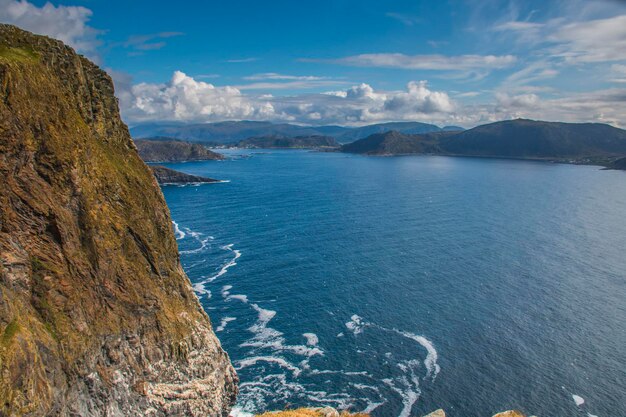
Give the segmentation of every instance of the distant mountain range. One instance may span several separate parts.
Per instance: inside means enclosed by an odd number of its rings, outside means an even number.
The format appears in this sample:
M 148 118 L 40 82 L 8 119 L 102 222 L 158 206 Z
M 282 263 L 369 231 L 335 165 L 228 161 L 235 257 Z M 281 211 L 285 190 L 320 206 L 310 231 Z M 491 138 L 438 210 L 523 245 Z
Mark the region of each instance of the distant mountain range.
M 279 124 L 268 122 L 246 121 L 228 121 L 224 122 L 195 124 L 171 123 L 147 123 L 138 125 L 131 128 L 131 133 L 134 138 L 163 137 L 174 138 L 194 142 L 200 142 L 214 144 L 231 144 L 243 140 L 255 137 L 268 137 L 272 136 L 291 137 L 318 136 L 329 136 L 341 143 L 345 143 L 364 138 L 372 134 L 394 131 L 410 134 L 415 134 L 453 130 L 460 131 L 464 128 L 452 126 L 441 128 L 435 125 L 417 122 L 405 122 L 385 123 L 359 127 L 321 126 L 302 126 L 284 123 Z
M 580 163 L 596 163 L 609 166 L 617 157 L 626 156 L 626 131 L 605 124 L 587 123 L 560 123 L 519 119 L 483 125 L 461 132 L 433 132 L 424 134 L 410 135 L 398 132 L 390 132 L 372 135 L 343 146 L 340 150 L 344 152 L 374 155 L 431 154 L 477 156 L 561 160 Z

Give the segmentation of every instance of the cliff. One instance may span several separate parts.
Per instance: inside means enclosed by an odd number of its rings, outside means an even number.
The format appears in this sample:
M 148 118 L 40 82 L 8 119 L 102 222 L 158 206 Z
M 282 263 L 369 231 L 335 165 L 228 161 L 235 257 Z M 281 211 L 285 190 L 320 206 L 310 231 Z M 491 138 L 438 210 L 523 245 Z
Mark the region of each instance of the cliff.
M 174 162 L 193 161 L 216 160 L 223 160 L 224 156 L 208 149 L 204 146 L 200 144 L 187 142 L 176 140 L 157 140 L 135 139 L 134 142 L 142 159 L 147 162 Z
M 210 183 L 219 182 L 219 180 L 187 174 L 159 165 L 152 165 L 150 167 L 158 183 L 163 185 L 168 184 L 179 184 L 202 183 Z
M 227 415 L 237 393 L 237 377 L 181 267 L 168 209 L 160 190 L 148 167 L 142 162 L 121 119 L 110 76 L 61 42 L 29 33 L 7 25 L 0 25 L 0 246 L 0 415 L 7 416 L 100 416 Z

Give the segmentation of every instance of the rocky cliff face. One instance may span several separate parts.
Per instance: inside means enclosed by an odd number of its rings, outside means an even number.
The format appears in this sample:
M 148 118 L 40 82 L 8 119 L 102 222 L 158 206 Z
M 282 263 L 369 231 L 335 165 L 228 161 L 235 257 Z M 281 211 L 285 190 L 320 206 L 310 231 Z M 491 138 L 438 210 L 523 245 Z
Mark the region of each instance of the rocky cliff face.
M 0 415 L 162 416 L 172 414 L 198 416 L 226 415 L 236 396 L 237 377 L 181 267 L 167 207 L 154 177 L 139 157 L 119 113 L 111 81 L 107 74 L 60 42 L 25 32 L 11 26 L 0 25 Z

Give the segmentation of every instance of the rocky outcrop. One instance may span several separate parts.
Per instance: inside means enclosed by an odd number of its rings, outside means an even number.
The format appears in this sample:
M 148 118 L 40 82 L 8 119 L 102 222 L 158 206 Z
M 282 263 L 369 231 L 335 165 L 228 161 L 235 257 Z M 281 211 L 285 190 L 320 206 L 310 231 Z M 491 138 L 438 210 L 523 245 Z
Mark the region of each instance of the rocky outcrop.
M 220 160 L 225 159 L 223 155 L 212 151 L 200 144 L 187 142 L 176 140 L 169 140 L 162 138 L 156 138 L 152 139 L 135 139 L 134 142 L 142 159 L 147 162 L 178 162 L 193 161 Z
M 444 410 L 440 409 L 438 409 L 431 413 L 430 413 L 424 417 L 446 417 Z
M 198 184 L 205 183 L 212 183 L 219 182 L 219 180 L 187 174 L 158 165 L 151 165 L 150 167 L 158 183 L 163 185 L 168 184 L 175 184 L 179 185 L 184 184 L 190 184 L 194 183 Z
M 167 206 L 152 173 L 139 157 L 120 115 L 110 76 L 60 42 L 31 34 L 5 24 L 0 28 L 0 416 L 162 416 L 167 415 L 226 416 L 237 395 L 237 377 L 181 267 Z

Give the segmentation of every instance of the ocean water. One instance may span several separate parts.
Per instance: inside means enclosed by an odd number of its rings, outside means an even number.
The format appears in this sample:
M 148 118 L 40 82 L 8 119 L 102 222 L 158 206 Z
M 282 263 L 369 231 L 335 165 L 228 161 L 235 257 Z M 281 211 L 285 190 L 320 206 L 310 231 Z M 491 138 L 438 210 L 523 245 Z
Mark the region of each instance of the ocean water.
M 307 405 L 325 405 L 371 412 L 373 416 L 420 416 L 441 407 L 452 417 L 488 416 L 510 408 L 541 417 L 563 416 L 626 417 L 626 173 L 589 167 L 523 161 L 425 156 L 382 158 L 301 151 L 227 151 L 232 160 L 168 165 L 173 168 L 231 182 L 198 186 L 166 186 L 163 190 L 173 217 L 183 265 L 241 379 L 238 411 L 251 412 Z

